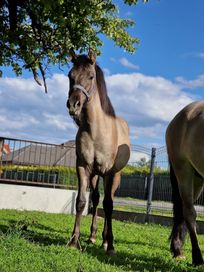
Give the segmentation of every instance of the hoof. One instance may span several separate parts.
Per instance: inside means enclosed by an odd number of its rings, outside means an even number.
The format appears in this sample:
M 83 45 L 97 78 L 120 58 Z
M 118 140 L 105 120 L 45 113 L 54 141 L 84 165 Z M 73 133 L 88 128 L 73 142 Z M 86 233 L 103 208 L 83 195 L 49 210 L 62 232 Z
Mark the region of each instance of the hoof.
M 110 250 L 107 250 L 107 255 L 111 257 L 117 256 L 116 255 L 116 253 L 114 249 Z
M 96 243 L 96 239 L 92 237 L 90 238 L 86 241 L 90 244 L 95 244 Z
M 72 239 L 68 241 L 67 246 L 71 248 L 80 249 L 81 251 L 80 241 L 78 240 Z
M 183 255 L 179 255 L 175 257 L 176 261 L 185 261 L 186 259 L 187 258 Z
M 105 251 L 107 251 L 108 245 L 107 243 L 103 243 L 102 246 Z
M 71 241 L 70 240 L 67 244 L 68 247 L 72 248 L 79 249 L 79 248 L 78 244 L 74 243 Z

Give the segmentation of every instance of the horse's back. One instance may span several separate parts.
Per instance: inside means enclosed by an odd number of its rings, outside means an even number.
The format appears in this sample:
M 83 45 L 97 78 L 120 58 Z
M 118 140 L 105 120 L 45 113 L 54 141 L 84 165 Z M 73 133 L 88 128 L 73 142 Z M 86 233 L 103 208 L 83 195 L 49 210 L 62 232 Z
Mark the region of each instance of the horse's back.
M 198 162 L 198 157 L 200 161 L 204 161 L 204 101 L 195 101 L 184 108 L 178 113 L 170 123 L 167 129 L 166 133 L 166 137 L 167 149 L 169 157 L 171 161 L 182 161 L 188 160 L 193 165 L 197 164 L 199 169 L 201 167 Z M 204 166 L 202 170 L 201 168 L 200 171 L 204 173 Z

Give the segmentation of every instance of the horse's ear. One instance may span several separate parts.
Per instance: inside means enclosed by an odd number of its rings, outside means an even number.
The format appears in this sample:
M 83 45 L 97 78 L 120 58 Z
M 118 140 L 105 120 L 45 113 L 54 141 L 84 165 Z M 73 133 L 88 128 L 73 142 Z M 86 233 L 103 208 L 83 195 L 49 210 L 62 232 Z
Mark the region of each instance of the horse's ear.
M 70 59 L 70 61 L 74 63 L 77 59 L 77 57 L 76 53 L 75 53 L 73 48 L 72 47 L 69 51 Z
M 96 55 L 95 51 L 91 48 L 90 47 L 88 54 L 89 59 L 91 60 L 94 65 L 96 62 Z

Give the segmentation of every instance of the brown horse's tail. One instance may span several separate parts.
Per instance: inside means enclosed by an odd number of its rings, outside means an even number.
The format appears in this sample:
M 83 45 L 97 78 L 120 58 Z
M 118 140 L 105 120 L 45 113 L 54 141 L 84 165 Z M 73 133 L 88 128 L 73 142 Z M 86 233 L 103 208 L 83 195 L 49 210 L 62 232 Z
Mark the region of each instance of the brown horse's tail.
M 174 239 L 178 235 L 180 240 L 183 242 L 185 238 L 186 231 L 186 227 L 184 222 L 183 209 L 183 205 L 179 190 L 177 178 L 176 176 L 173 168 L 171 162 L 170 163 L 170 179 L 172 188 L 172 192 L 173 212 L 173 228 L 170 236 L 169 239 Z

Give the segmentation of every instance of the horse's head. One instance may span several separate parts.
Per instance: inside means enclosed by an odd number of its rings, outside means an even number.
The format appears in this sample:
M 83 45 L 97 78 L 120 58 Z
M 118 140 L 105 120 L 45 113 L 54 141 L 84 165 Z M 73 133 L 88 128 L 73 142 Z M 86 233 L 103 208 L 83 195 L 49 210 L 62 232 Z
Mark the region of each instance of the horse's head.
M 75 119 L 79 119 L 82 110 L 86 103 L 90 98 L 94 91 L 96 87 L 95 82 L 96 84 L 96 70 L 95 72 L 96 55 L 95 53 L 91 48 L 87 56 L 83 55 L 79 56 L 76 55 L 72 49 L 71 52 L 71 60 L 73 63 L 73 67 L 70 71 L 68 75 L 70 83 L 69 95 L 67 103 L 67 106 L 69 110 L 69 114 Z

